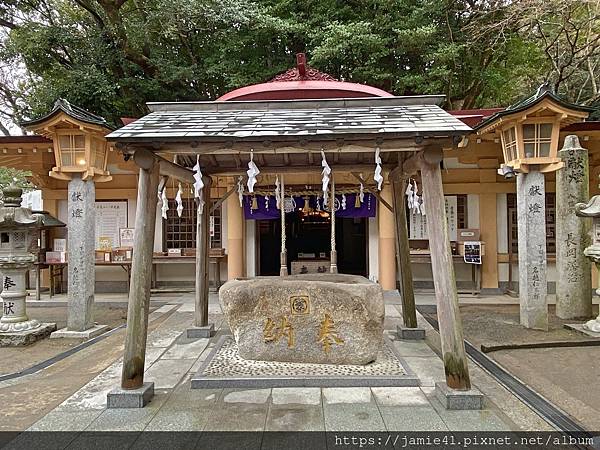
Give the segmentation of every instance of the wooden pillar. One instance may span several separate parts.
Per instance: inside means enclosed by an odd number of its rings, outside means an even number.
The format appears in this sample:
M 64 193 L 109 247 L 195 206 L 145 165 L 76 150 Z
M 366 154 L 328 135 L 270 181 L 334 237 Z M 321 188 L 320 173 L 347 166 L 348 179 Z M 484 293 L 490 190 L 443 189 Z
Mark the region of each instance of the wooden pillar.
M 440 336 L 447 386 L 459 390 L 470 390 L 470 379 L 464 345 L 462 326 L 458 305 L 458 298 L 445 209 L 445 203 L 440 165 L 441 155 L 441 150 L 438 158 L 431 158 L 421 161 L 420 168 L 421 172 L 427 221 L 427 230 L 431 255 Z
M 391 290 L 396 289 L 396 266 L 395 243 L 395 226 L 393 213 L 384 206 L 380 201 L 378 206 L 379 236 L 379 283 L 384 290 Z M 380 194 L 383 199 L 390 203 L 392 202 L 392 190 L 390 184 L 384 184 L 383 188 Z
M 239 203 L 239 199 L 237 195 L 231 195 L 226 199 L 227 215 L 227 224 L 228 254 L 227 258 L 228 280 L 244 276 L 244 262 L 243 239 L 243 211 Z
M 400 278 L 399 282 L 402 301 L 403 323 L 408 328 L 417 328 L 417 323 L 415 303 L 410 255 L 410 250 L 407 225 L 406 206 L 405 193 L 407 185 L 407 178 L 400 178 L 396 176 L 390 176 L 392 187 L 394 212 L 396 232 L 396 250 L 397 264 L 400 274 Z
M 497 193 L 491 193 L 483 193 L 479 195 L 479 219 L 481 235 L 481 239 L 485 244 L 485 255 L 482 256 L 481 278 L 482 288 L 487 288 L 498 289 L 498 262 L 497 239 Z
M 195 314 L 194 321 L 196 327 L 208 327 L 209 282 L 209 234 L 210 198 L 211 178 L 206 176 L 202 178 L 204 184 L 203 193 L 205 203 L 202 212 L 197 208 L 196 251 L 195 282 Z
M 134 237 L 134 249 L 132 263 L 131 283 L 129 292 L 127 321 L 121 385 L 122 389 L 134 389 L 142 387 L 143 382 L 150 296 L 153 251 L 159 178 L 159 164 L 151 158 L 141 160 L 140 163 Z

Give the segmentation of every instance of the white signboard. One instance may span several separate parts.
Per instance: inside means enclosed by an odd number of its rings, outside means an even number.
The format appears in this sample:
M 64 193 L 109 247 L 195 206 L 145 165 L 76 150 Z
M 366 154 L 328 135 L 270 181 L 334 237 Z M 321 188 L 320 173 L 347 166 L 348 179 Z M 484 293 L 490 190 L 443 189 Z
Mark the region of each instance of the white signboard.
M 407 213 L 409 216 L 409 235 L 410 239 L 428 239 L 427 230 L 427 216 L 414 213 L 407 209 Z M 457 241 L 457 196 L 445 196 L 445 205 L 449 236 L 451 241 Z
M 101 237 L 105 247 L 106 238 L 110 239 L 112 248 L 117 248 L 120 244 L 120 229 L 127 228 L 127 201 L 99 201 L 95 203 L 96 226 L 95 235 L 96 249 L 102 248 L 101 241 Z

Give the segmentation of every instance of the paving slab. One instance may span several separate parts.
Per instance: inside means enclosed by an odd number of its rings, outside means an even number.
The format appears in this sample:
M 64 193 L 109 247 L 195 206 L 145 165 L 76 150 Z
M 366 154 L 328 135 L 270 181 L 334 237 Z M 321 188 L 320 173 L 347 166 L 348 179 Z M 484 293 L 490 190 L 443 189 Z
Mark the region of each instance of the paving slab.
M 386 431 L 385 423 L 375 402 L 352 404 L 343 403 L 329 404 L 325 403 L 323 407 L 326 431 Z
M 371 390 L 376 401 L 380 407 L 385 406 L 428 406 L 429 402 L 427 398 L 420 388 L 416 387 L 373 387 Z
M 260 432 L 264 431 L 268 409 L 268 404 L 246 404 L 242 403 L 226 404 L 216 404 L 207 420 L 205 431 L 226 431 L 230 432 L 237 431 L 247 431 Z
M 208 416 L 211 414 L 209 410 L 202 408 L 190 408 L 188 404 L 188 410 L 184 410 L 162 409 L 157 412 L 145 426 L 144 431 L 182 431 L 199 432 L 203 430 L 208 420 Z
M 419 379 L 421 386 L 434 386 L 436 382 L 445 381 L 445 375 L 443 363 L 437 356 L 433 357 L 425 357 L 405 356 L 403 359 Z
M 88 427 L 102 412 L 102 410 L 94 409 L 96 410 L 68 411 L 61 411 L 53 410 L 31 426 L 27 431 L 82 431 Z
M 323 388 L 324 404 L 349 403 L 354 404 L 359 403 L 370 403 L 372 400 L 370 387 L 352 387 L 350 388 Z
M 174 388 L 188 372 L 194 362 L 192 359 L 160 359 L 146 370 L 144 378 L 145 381 L 155 383 L 155 389 L 165 389 Z
M 263 436 L 261 450 L 279 450 L 283 449 L 288 450 L 327 450 L 327 436 L 323 433 L 285 432 L 287 433 L 265 433 Z
M 148 338 L 147 347 L 168 347 L 182 334 L 182 330 L 175 329 L 171 329 L 160 326 L 162 327 L 149 334 Z
M 163 355 L 161 359 L 192 359 L 196 360 L 203 352 L 208 344 L 209 339 L 184 339 L 183 336 L 174 342 L 174 343 Z
M 187 450 L 194 449 L 200 437 L 200 435 L 196 432 L 190 432 L 188 433 L 180 431 L 169 432 L 161 430 L 163 432 L 157 433 L 142 433 L 134 443 L 130 450 L 168 449 L 171 450 Z
M 86 428 L 86 432 L 89 431 L 142 431 L 149 423 L 160 408 L 168 396 L 168 394 L 163 392 L 157 392 L 150 402 L 143 408 L 139 408 L 133 409 L 129 408 L 125 409 L 106 409 Z
M 403 357 L 430 357 L 439 359 L 430 347 L 423 341 L 395 340 L 391 342 L 392 344 L 399 355 Z
M 21 433 L 12 440 L 2 447 L 2 450 L 15 450 L 36 449 L 61 450 L 67 448 L 79 435 L 79 433 L 58 431 L 59 432 L 29 433 Z
M 87 432 L 79 434 L 66 449 L 71 450 L 78 450 L 82 449 L 91 450 L 118 450 L 130 448 L 135 442 L 138 437 L 138 433 L 118 433 L 102 431 L 96 431 L 94 432 Z
M 179 410 L 184 411 L 191 410 L 210 409 L 214 406 L 221 395 L 223 389 L 214 389 L 192 390 L 190 388 L 190 382 L 180 384 L 165 402 L 161 410 Z
M 387 430 L 392 431 L 447 431 L 448 427 L 434 408 L 428 402 L 427 405 L 411 406 L 380 406 L 379 409 L 385 423 Z
M 263 404 L 267 402 L 271 393 L 271 389 L 256 389 L 252 390 L 225 390 L 223 393 L 223 403 L 238 403 L 259 404 Z
M 272 388 L 272 405 L 287 405 L 291 404 L 310 405 L 321 405 L 321 389 L 316 387 L 309 387 L 305 388 Z
M 325 426 L 323 412 L 321 405 L 317 406 L 297 405 L 271 405 L 269 409 L 266 422 L 265 431 L 289 432 L 290 431 L 325 431 Z
M 251 433 L 230 431 L 226 433 L 203 433 L 200 437 L 195 448 L 199 450 L 217 449 L 222 450 L 261 450 L 263 434 L 261 433 Z

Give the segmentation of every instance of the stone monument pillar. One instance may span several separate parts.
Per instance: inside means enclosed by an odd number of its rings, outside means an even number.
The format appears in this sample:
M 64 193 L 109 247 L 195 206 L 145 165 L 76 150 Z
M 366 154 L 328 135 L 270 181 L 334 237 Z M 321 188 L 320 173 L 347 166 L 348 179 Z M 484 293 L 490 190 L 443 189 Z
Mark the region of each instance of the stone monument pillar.
M 581 147 L 577 135 L 566 136 L 563 148 L 558 152 L 558 156 L 565 162 L 564 167 L 557 172 L 556 181 L 556 248 L 557 254 L 556 315 L 562 319 L 589 318 L 592 314 L 591 262 L 584 255 L 584 249 L 590 245 L 590 232 L 591 226 L 590 219 L 581 219 L 574 214 L 576 203 L 586 202 L 589 197 L 589 167 L 587 150 Z
M 56 323 L 42 323 L 34 319 L 29 319 L 26 309 L 26 273 L 32 267 L 36 257 L 30 250 L 36 246 L 37 231 L 42 225 L 40 216 L 33 215 L 30 209 L 21 207 L 22 196 L 22 189 L 12 185 L 3 190 L 4 198 L 4 203 L 0 210 L 0 269 L 1 273 L 3 312 L 0 321 L 0 346 L 20 346 L 30 344 L 46 336 L 56 329 Z
M 546 245 L 545 208 L 545 181 L 543 173 L 535 171 L 517 174 L 517 210 L 518 232 L 519 282 L 520 312 L 520 321 L 523 326 L 534 329 L 547 330 L 548 326 L 547 299 L 547 274 Z
M 68 186 L 68 308 L 67 327 L 52 334 L 53 338 L 65 337 L 78 338 L 91 338 L 107 330 L 107 325 L 94 325 L 93 318 L 95 279 L 95 185 L 93 180 L 82 180 L 78 175 L 74 175 Z

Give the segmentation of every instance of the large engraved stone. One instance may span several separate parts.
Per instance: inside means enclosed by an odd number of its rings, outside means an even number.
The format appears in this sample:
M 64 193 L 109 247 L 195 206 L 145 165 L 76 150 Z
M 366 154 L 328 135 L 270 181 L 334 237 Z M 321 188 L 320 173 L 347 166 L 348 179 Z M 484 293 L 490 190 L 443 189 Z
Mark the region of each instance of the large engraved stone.
M 239 349 L 240 356 L 246 359 L 274 361 L 334 364 L 366 364 L 375 360 L 383 342 L 384 303 L 382 290 L 379 285 L 359 276 L 335 274 L 308 274 L 283 277 L 261 277 L 250 279 L 234 279 L 224 284 L 219 291 L 220 302 Z

